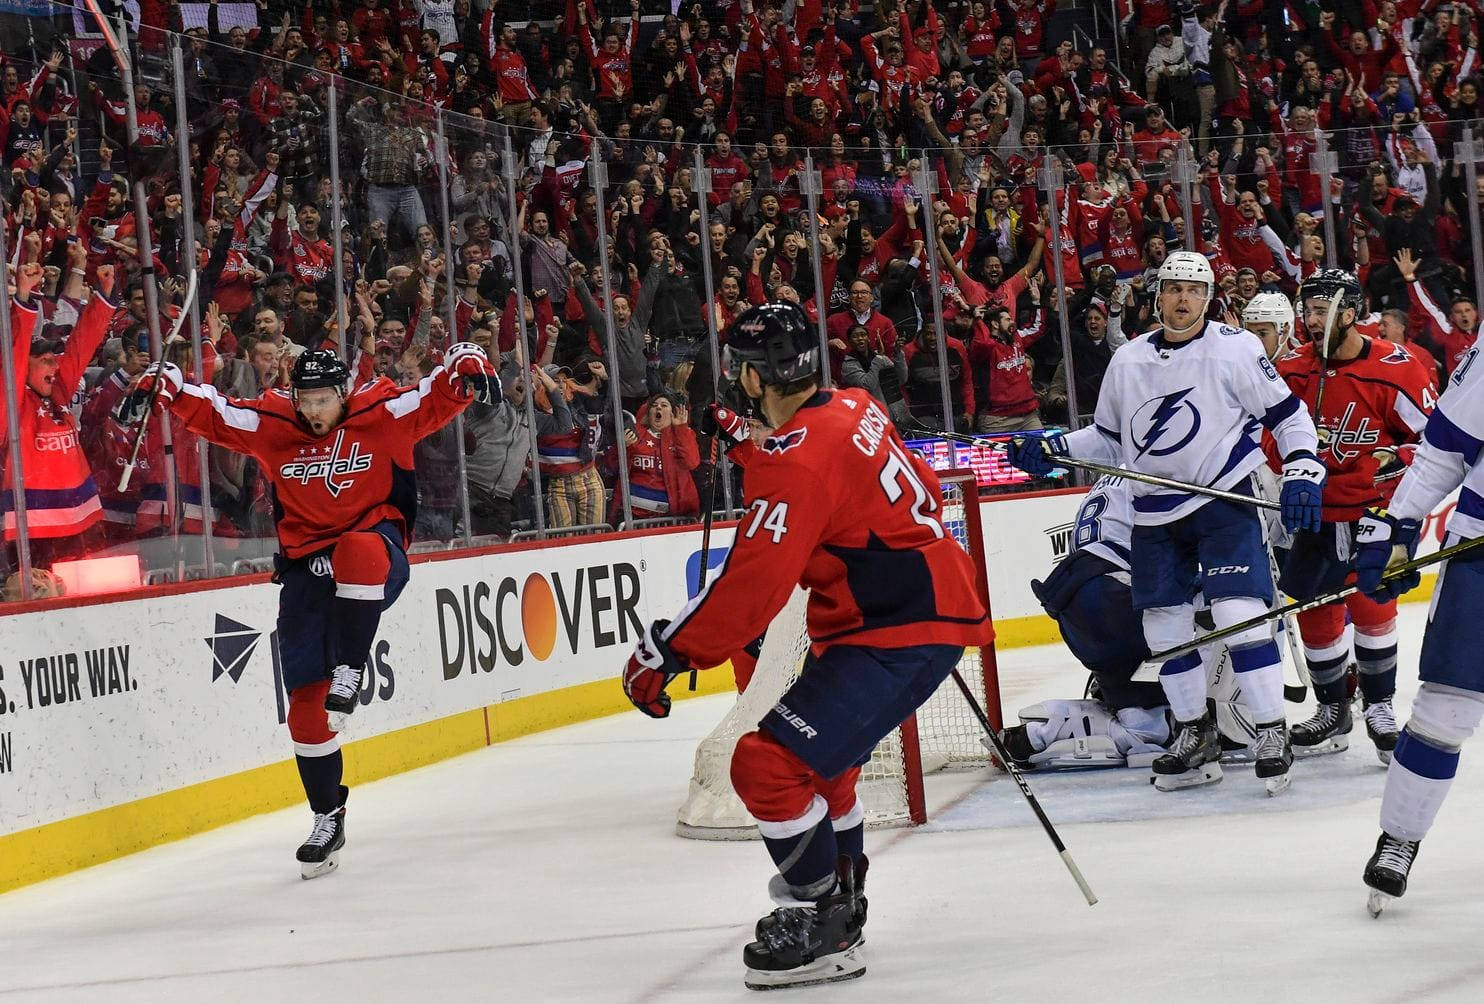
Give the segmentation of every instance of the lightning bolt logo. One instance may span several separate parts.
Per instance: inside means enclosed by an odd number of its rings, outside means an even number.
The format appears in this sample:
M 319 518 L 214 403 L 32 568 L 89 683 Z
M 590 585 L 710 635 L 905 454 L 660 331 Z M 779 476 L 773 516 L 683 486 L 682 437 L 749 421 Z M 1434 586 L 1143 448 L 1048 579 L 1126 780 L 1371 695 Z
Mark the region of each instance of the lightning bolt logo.
M 1139 447 L 1138 456 L 1142 457 L 1146 453 L 1156 457 L 1167 456 L 1177 452 L 1191 442 L 1199 431 L 1201 422 L 1199 414 L 1192 402 L 1185 400 L 1194 388 L 1186 388 L 1145 402 L 1135 413 L 1134 422 L 1138 423 L 1143 415 L 1148 412 L 1146 430 L 1142 436 L 1134 429 L 1134 441 Z M 1174 444 L 1154 449 L 1176 421 L 1188 412 L 1190 427 Z

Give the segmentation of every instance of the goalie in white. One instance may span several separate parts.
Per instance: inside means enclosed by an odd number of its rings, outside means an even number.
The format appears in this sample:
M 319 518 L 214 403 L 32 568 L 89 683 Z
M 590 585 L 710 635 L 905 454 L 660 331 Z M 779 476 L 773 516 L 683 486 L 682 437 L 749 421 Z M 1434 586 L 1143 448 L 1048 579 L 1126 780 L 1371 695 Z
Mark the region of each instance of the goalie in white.
M 1285 463 L 1281 502 L 1285 528 L 1318 527 L 1324 467 L 1315 458 L 1317 439 L 1312 420 L 1278 375 L 1261 342 L 1249 331 L 1205 320 L 1215 281 L 1208 261 L 1197 253 L 1175 252 L 1159 268 L 1157 298 L 1161 326 L 1116 351 L 1104 379 L 1093 425 L 1070 434 L 1018 438 L 1012 442 L 1011 461 L 1034 476 L 1049 475 L 1059 456 L 1079 457 L 1202 486 L 1251 494 L 1253 472 L 1264 462 L 1257 438 L 1260 427 L 1271 430 Z M 1174 489 L 1135 484 L 1130 584 L 1134 607 L 1142 612 L 1145 639 L 1154 651 L 1176 648 L 1196 638 L 1194 597 L 1199 590 L 1210 600 L 1215 625 L 1227 628 L 1267 613 L 1275 589 L 1257 508 Z M 1169 753 L 1154 762 L 1155 785 L 1165 791 L 1221 780 L 1219 733 L 1206 705 L 1207 679 L 1198 653 L 1170 658 L 1159 676 L 1180 727 Z M 1287 788 L 1292 757 L 1284 715 L 1282 659 L 1271 626 L 1262 626 L 1236 635 L 1230 645 L 1233 665 L 1257 727 L 1257 773 L 1271 795 Z

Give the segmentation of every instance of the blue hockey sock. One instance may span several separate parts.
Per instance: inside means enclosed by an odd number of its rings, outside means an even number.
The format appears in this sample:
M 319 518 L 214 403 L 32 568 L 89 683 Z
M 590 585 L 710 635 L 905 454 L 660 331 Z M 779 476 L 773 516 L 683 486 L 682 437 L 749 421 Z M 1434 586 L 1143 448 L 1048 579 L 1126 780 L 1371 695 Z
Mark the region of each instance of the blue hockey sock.
M 343 771 L 343 759 L 341 751 L 337 749 L 330 753 L 320 756 L 308 756 L 297 754 L 295 759 L 309 805 L 316 814 L 330 812 L 342 805 L 341 786 Z
M 759 821 L 759 830 L 766 846 L 791 894 L 800 901 L 812 901 L 830 893 L 835 886 L 838 851 L 835 831 L 828 817 L 828 807 L 824 799 L 817 794 L 803 815 L 793 820 L 783 821 Z
M 837 854 L 848 855 L 854 860 L 858 860 L 863 854 L 864 836 L 864 808 L 858 797 L 851 810 L 843 816 L 831 820 L 835 835 Z
M 1406 840 L 1421 840 L 1427 834 L 1449 790 L 1459 762 L 1459 751 L 1440 748 L 1405 728 L 1401 733 L 1389 767 L 1382 802 L 1380 821 L 1383 829 L 1394 837 Z
M 1373 648 L 1366 646 L 1364 636 L 1358 635 L 1356 639 L 1356 654 L 1360 673 L 1359 684 L 1365 704 L 1392 699 L 1395 692 L 1397 648 L 1394 640 L 1387 644 Z

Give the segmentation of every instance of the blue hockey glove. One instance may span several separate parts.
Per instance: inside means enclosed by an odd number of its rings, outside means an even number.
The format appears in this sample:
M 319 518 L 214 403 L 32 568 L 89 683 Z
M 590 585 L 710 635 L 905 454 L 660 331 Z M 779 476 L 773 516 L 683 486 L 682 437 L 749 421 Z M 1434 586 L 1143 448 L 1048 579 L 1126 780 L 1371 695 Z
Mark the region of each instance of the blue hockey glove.
M 665 689 L 674 678 L 695 668 L 672 650 L 662 636 L 670 621 L 657 619 L 642 636 L 634 652 L 629 658 L 623 672 L 622 683 L 626 696 L 641 711 L 653 718 L 667 717 L 671 708 L 671 700 Z
M 1034 477 L 1049 477 L 1056 467 L 1054 458 L 1068 456 L 1064 436 L 1059 433 L 1051 433 L 1043 436 L 1012 436 L 1008 444 L 1008 459 L 1013 466 Z
M 1311 453 L 1300 451 L 1285 459 L 1280 496 L 1281 518 L 1284 529 L 1291 533 L 1303 530 L 1318 532 L 1321 527 L 1321 510 L 1322 487 L 1326 473 L 1324 465 Z
M 1372 507 L 1357 524 L 1355 563 L 1358 589 L 1379 602 L 1393 599 L 1420 585 L 1421 573 L 1415 570 L 1405 575 L 1383 581 L 1383 576 L 1388 568 L 1410 560 L 1415 555 L 1421 522 L 1414 519 L 1397 519 L 1384 509 Z

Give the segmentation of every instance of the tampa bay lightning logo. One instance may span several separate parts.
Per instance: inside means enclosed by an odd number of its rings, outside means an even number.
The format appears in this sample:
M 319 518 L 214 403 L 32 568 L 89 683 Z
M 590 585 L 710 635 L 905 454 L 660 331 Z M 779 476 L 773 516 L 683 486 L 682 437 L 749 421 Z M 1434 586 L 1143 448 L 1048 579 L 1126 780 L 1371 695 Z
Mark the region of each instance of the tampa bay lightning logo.
M 1201 418 L 1193 402 L 1186 400 L 1195 388 L 1187 388 L 1145 401 L 1135 412 L 1130 423 L 1131 438 L 1138 449 L 1138 457 L 1147 454 L 1156 457 L 1168 456 L 1184 448 L 1196 437 L 1201 425 Z

